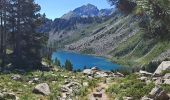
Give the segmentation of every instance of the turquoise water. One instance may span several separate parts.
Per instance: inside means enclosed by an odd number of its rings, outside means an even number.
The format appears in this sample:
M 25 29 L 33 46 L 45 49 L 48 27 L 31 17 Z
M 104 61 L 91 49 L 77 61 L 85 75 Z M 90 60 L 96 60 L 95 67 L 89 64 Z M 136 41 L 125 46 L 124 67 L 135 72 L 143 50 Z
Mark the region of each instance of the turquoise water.
M 66 60 L 70 60 L 73 65 L 73 69 L 76 70 L 80 69 L 83 70 L 85 65 L 87 67 L 85 68 L 90 68 L 95 66 L 101 70 L 109 71 L 112 70 L 116 70 L 122 68 L 120 65 L 115 64 L 111 62 L 105 58 L 99 57 L 88 55 L 80 54 L 71 52 L 63 51 L 56 51 L 58 52 L 54 52 L 52 56 L 53 61 L 56 57 L 59 61 L 60 59 L 61 65 L 65 65 L 64 64 Z

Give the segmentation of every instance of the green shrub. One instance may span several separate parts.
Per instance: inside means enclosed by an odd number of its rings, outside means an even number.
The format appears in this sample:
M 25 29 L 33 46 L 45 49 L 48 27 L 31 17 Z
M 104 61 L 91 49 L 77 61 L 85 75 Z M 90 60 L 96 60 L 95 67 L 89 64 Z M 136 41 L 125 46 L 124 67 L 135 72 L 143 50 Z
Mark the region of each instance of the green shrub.
M 170 85 L 164 84 L 162 85 L 161 85 L 164 90 L 168 93 L 170 93 Z

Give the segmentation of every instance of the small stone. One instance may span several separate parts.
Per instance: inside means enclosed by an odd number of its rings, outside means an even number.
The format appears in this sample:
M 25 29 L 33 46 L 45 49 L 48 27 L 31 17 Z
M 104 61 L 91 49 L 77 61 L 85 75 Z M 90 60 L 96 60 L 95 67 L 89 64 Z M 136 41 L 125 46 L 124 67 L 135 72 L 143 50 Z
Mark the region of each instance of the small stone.
M 123 100 L 133 100 L 133 98 L 131 97 L 123 97 Z
M 83 86 L 88 87 L 89 85 L 89 83 L 87 82 L 83 82 Z

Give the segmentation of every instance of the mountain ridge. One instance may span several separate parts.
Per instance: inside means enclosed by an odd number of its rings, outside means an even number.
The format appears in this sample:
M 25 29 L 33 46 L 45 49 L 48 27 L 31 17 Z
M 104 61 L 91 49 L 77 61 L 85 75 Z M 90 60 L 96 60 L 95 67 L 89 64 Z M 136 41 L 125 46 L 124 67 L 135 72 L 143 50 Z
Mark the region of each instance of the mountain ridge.
M 74 9 L 74 10 L 69 12 L 65 14 L 60 18 L 65 19 L 69 19 L 73 17 L 100 17 L 107 16 L 111 15 L 114 11 L 114 9 L 112 8 L 102 9 L 100 10 L 97 8 L 98 7 L 91 4 L 86 4 L 88 5 L 84 5 L 80 7 Z

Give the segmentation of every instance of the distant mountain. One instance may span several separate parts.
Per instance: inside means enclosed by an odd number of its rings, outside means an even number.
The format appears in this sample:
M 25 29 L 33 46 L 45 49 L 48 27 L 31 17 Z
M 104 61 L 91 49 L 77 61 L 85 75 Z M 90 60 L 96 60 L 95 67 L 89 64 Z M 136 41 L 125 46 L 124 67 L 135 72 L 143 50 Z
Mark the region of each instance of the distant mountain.
M 88 5 L 84 5 L 75 9 L 74 10 L 67 13 L 62 16 L 61 18 L 65 19 L 69 19 L 73 17 L 99 17 L 108 16 L 112 14 L 114 10 L 115 9 L 102 9 L 100 10 L 95 6 L 91 4 L 86 4 Z

